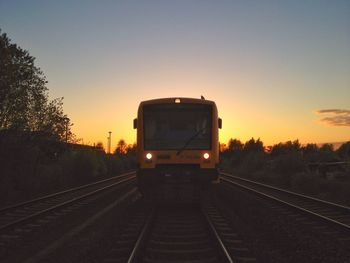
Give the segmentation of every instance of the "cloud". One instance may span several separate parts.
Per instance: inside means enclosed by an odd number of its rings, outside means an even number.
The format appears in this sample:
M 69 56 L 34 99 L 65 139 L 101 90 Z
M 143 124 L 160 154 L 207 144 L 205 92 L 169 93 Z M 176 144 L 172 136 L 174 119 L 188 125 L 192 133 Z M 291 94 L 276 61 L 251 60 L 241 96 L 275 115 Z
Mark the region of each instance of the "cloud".
M 316 113 L 320 115 L 323 115 L 324 117 L 320 119 L 321 122 L 332 126 L 350 126 L 350 110 L 342 109 L 325 109 L 321 110 L 317 110 Z

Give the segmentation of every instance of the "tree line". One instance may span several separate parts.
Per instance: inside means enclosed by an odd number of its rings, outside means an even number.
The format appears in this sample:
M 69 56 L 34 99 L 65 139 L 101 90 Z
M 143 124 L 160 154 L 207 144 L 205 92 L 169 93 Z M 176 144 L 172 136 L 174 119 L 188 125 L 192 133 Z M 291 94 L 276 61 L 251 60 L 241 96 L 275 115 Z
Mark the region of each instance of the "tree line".
M 319 146 L 313 143 L 309 143 L 305 145 L 301 145 L 301 143 L 297 140 L 284 142 L 284 143 L 281 142 L 272 146 L 264 146 L 264 143 L 259 139 L 256 140 L 252 138 L 243 144 L 239 139 L 232 139 L 231 137 L 227 144 L 220 144 L 220 152 L 222 157 L 233 156 L 242 156 L 248 153 L 254 152 L 257 153 L 262 153 L 271 157 L 272 159 L 279 156 L 288 154 L 293 153 L 298 153 L 303 156 L 305 160 L 311 163 L 314 162 L 329 162 L 350 161 L 350 141 L 342 143 L 339 148 L 335 150 L 333 145 L 328 143 L 323 144 Z
M 334 149 L 332 144 L 324 144 L 321 146 L 314 144 L 301 145 L 298 140 L 279 143 L 272 146 L 265 147 L 261 140 L 253 138 L 244 143 L 237 139 L 230 139 L 227 145 L 221 145 L 220 158 L 220 168 L 235 175 L 258 181 L 294 191 L 339 203 L 350 205 L 350 193 L 348 190 L 350 187 L 350 141 L 343 143 L 338 149 Z

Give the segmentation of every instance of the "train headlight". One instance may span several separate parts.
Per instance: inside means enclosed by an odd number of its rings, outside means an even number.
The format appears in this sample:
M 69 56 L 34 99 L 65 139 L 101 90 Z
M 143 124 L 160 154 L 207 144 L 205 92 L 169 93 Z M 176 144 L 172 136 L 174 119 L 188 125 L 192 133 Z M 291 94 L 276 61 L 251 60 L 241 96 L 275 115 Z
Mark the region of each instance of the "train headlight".
M 151 160 L 152 158 L 152 154 L 151 153 L 147 153 L 146 156 L 147 160 Z
M 204 153 L 203 155 L 204 159 L 207 159 L 205 160 L 209 159 L 210 156 L 209 153 Z

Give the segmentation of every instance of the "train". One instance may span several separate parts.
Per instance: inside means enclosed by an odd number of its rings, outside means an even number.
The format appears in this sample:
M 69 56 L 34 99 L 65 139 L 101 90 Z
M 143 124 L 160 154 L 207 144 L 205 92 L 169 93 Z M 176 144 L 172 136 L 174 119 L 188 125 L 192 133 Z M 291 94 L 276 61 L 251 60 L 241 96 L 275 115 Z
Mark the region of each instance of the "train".
M 164 98 L 148 100 L 140 102 L 138 109 L 137 117 L 134 121 L 133 125 L 137 132 L 137 183 L 141 193 L 147 196 L 153 196 L 175 195 L 177 199 L 185 190 L 202 189 L 219 182 L 219 130 L 222 126 L 222 120 L 218 116 L 218 112 L 217 107 L 214 101 L 207 100 L 203 97 L 200 99 L 179 97 L 177 98 Z

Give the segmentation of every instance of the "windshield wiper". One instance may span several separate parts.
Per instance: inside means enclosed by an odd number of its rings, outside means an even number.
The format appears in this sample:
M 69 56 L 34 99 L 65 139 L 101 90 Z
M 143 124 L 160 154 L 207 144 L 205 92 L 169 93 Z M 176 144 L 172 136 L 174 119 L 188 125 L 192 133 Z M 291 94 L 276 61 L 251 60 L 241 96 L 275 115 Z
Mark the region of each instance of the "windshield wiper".
M 200 133 L 207 129 L 207 127 L 205 127 L 203 128 L 198 131 L 191 137 L 187 140 L 183 147 L 182 147 L 177 151 L 176 155 L 178 155 L 184 150 L 185 150 L 189 143 L 195 139 Z

